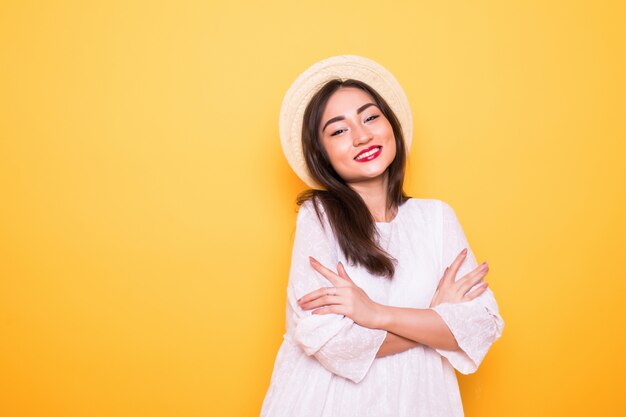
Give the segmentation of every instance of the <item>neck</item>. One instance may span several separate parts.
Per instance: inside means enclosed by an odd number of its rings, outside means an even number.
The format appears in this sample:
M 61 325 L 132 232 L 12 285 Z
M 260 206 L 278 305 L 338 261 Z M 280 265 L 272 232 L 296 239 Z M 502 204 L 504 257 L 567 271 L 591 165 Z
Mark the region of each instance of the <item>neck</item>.
M 394 217 L 394 213 L 388 212 L 387 207 L 388 172 L 385 171 L 384 175 L 364 181 L 349 183 L 347 184 L 359 194 L 377 222 L 390 222 Z

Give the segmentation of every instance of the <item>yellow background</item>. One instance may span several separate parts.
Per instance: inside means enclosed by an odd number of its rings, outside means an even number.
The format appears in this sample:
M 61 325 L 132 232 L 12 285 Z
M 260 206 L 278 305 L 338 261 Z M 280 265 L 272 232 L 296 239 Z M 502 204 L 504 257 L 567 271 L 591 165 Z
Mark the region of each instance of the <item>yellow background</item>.
M 624 280 L 626 92 L 625 6 L 623 1 L 590 1 L 298 2 L 4 1 L 0 8 L 0 416 L 258 416 L 284 329 L 285 293 L 295 221 L 295 196 L 306 187 L 288 167 L 279 143 L 277 120 L 283 94 L 300 72 L 319 59 L 342 53 L 365 55 L 385 65 L 406 89 L 414 113 L 415 131 L 406 187 L 410 196 L 445 200 L 455 209 L 478 259 L 490 261 L 488 281 L 495 293 L 507 327 L 475 375 L 459 377 L 467 416 L 617 416 L 624 412 Z

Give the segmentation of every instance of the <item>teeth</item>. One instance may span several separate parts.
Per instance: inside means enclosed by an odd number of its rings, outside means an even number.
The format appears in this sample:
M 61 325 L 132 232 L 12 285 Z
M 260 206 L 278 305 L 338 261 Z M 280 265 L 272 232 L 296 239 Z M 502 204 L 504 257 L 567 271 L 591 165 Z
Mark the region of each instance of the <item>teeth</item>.
M 372 150 L 360 155 L 354 159 L 359 160 L 365 158 L 377 152 L 380 148 L 381 147 L 377 147 L 373 149 Z

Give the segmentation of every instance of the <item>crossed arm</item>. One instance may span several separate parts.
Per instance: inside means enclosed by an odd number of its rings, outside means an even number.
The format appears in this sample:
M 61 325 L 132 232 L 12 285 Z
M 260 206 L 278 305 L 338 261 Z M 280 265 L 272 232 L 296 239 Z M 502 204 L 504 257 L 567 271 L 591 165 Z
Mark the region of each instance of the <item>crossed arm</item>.
M 386 356 L 398 353 L 403 352 L 419 345 L 419 343 L 415 341 L 411 340 L 388 331 L 385 339 L 383 343 L 379 349 L 376 355 L 377 358 Z
M 456 340 L 447 326 L 443 321 L 438 314 L 431 310 L 426 309 L 399 308 L 395 311 L 389 313 L 389 318 L 391 321 L 381 327 L 387 331 L 387 336 L 376 356 L 381 357 L 405 351 L 420 344 L 450 350 L 458 350 L 459 347 Z M 407 337 L 401 336 L 397 333 L 408 335 L 410 334 L 421 340 L 419 341 L 410 339 Z
M 311 266 L 331 282 L 335 287 L 324 287 L 308 293 L 297 301 L 303 310 L 316 309 L 311 314 L 342 314 L 352 319 L 356 323 L 367 328 L 387 330 L 387 335 L 376 356 L 380 357 L 401 352 L 421 344 L 436 348 L 454 351 L 459 349 L 459 345 L 446 323 L 437 312 L 431 309 L 419 309 L 387 306 L 373 302 L 362 289 L 356 286 L 347 274 L 340 262 L 338 266 L 338 275 L 311 257 Z M 454 280 L 467 252 L 462 251 L 443 275 L 431 303 L 431 307 L 443 303 L 457 303 L 474 299 L 486 290 L 487 283 L 481 282 L 488 271 L 486 264 L 481 265 L 459 280 Z M 476 285 L 475 290 L 470 291 Z
M 454 368 L 465 375 L 477 369 L 493 342 L 501 336 L 504 323 L 500 316 L 494 296 L 485 283 L 479 283 L 481 275 L 486 274 L 486 266 L 476 268 L 476 261 L 471 250 L 454 258 L 462 248 L 469 249 L 464 233 L 452 209 L 444 203 L 440 203 L 439 234 L 442 262 L 452 265 L 445 271 L 428 309 L 416 309 L 385 306 L 375 303 L 351 281 L 340 262 L 336 267 L 338 254 L 331 228 L 324 216 L 318 217 L 308 200 L 299 211 L 293 249 L 288 288 L 288 320 L 293 329 L 290 339 L 308 355 L 314 357 L 329 371 L 357 383 L 365 377 L 375 358 L 402 352 L 417 346 L 428 346 L 447 359 Z M 316 266 L 311 258 L 320 261 Z

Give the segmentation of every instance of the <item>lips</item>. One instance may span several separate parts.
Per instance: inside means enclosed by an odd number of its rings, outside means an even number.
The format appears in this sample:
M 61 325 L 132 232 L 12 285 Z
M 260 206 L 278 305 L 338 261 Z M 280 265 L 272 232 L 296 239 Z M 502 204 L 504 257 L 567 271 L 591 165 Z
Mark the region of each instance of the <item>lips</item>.
M 378 145 L 373 145 L 363 150 L 358 154 L 354 157 L 355 160 L 361 155 L 372 150 L 376 148 L 382 148 L 382 146 Z

